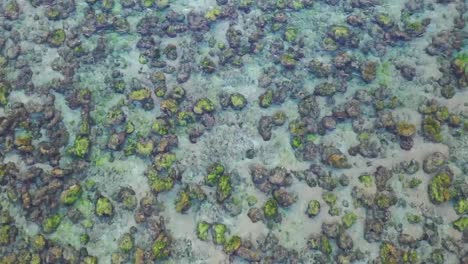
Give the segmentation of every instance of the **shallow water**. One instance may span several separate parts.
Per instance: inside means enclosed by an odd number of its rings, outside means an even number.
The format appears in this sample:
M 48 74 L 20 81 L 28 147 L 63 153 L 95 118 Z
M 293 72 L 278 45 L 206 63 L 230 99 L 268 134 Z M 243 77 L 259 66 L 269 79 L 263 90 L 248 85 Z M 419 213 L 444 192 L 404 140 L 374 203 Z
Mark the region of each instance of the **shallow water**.
M 7 0 L 0 2 L 0 263 L 383 263 L 468 263 L 468 61 L 466 1 L 454 0 L 316 0 Z M 321 205 L 315 213 L 310 207 L 313 201 Z

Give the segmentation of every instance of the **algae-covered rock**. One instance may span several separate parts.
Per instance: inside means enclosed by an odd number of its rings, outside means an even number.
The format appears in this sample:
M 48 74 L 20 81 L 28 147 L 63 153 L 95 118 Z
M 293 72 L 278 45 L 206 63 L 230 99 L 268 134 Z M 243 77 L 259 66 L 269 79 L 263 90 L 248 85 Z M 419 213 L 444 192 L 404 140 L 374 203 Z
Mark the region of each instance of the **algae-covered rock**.
M 200 98 L 196 103 L 193 108 L 193 112 L 200 115 L 206 113 L 210 113 L 214 111 L 215 109 L 215 107 L 213 103 L 210 99 L 206 98 Z
M 98 258 L 95 256 L 88 256 L 84 257 L 82 262 L 84 263 L 82 264 L 98 264 Z
M 270 107 L 273 102 L 273 90 L 271 89 L 267 89 L 266 91 L 259 96 L 259 103 L 260 107 L 265 108 Z
M 40 251 L 45 248 L 47 242 L 43 234 L 38 234 L 34 236 L 31 243 L 33 247 L 34 248 Z
M 62 29 L 55 29 L 49 33 L 47 40 L 50 45 L 54 47 L 58 47 L 62 45 L 65 41 L 66 37 L 66 34 L 64 30 Z
M 468 211 L 468 198 L 462 198 L 456 202 L 454 206 L 454 210 L 455 210 L 457 214 L 461 215 L 467 213 Z
M 429 183 L 428 188 L 428 192 L 430 200 L 435 204 L 438 204 L 449 201 L 451 198 L 451 193 L 450 189 L 452 182 L 452 175 L 451 175 L 447 172 L 441 172 L 433 177 Z
M 151 189 L 157 193 L 165 192 L 171 190 L 174 186 L 174 181 L 171 177 L 160 175 L 156 171 L 152 170 L 148 172 L 147 176 L 149 184 Z
M 202 221 L 197 224 L 196 231 L 197 237 L 201 240 L 205 241 L 208 240 L 208 236 L 209 230 L 211 226 L 210 224 L 204 221 Z
M 5 82 L 1 82 L 0 80 L 0 106 L 4 106 L 7 105 L 8 101 L 8 97 L 10 92 L 10 85 Z
M 81 186 L 78 184 L 74 184 L 69 187 L 62 192 L 60 198 L 61 203 L 65 204 L 66 205 L 72 205 L 80 196 L 82 192 Z
M 169 153 L 164 153 L 156 155 L 154 159 L 154 163 L 153 163 L 155 168 L 160 171 L 161 170 L 166 170 L 170 169 L 176 160 L 176 155 L 173 153 L 171 153 L 167 152 Z
M 320 210 L 320 205 L 319 201 L 315 200 L 312 200 L 308 203 L 308 207 L 306 213 L 309 217 L 313 217 L 319 214 Z
M 189 194 L 184 190 L 183 190 L 179 192 L 177 198 L 175 202 L 175 208 L 176 212 L 182 213 L 187 211 L 190 207 L 191 206 L 191 202 Z
M 227 254 L 231 254 L 235 252 L 241 245 L 241 238 L 238 236 L 232 236 L 224 245 L 224 250 L 226 253 Z
M 346 26 L 342 25 L 334 25 L 329 29 L 328 34 L 332 39 L 339 43 L 343 44 L 347 42 L 350 38 L 351 37 L 351 33 L 350 29 Z
M 8 224 L 0 226 L 0 246 L 4 246 L 9 245 L 9 244 L 14 242 L 16 238 L 17 230 L 15 226 L 11 224 Z
M 203 72 L 210 74 L 216 71 L 216 65 L 214 61 L 208 57 L 204 57 L 200 63 L 201 68 Z
M 465 75 L 466 77 L 468 74 L 468 53 L 460 53 L 453 59 L 452 64 L 452 68 L 454 72 L 456 75 L 461 77 Z
M 226 226 L 223 224 L 217 223 L 212 226 L 213 230 L 213 240 L 215 244 L 222 245 L 226 242 L 226 238 L 225 237 L 227 230 Z
M 69 154 L 70 153 L 79 158 L 84 158 L 88 155 L 91 145 L 91 143 L 88 137 L 80 136 L 75 139 L 74 144 L 69 150 Z
M 118 242 L 119 249 L 123 252 L 126 253 L 128 253 L 133 249 L 134 245 L 134 240 L 133 236 L 129 233 L 126 233 L 122 235 Z
M 232 192 L 231 180 L 230 176 L 226 175 L 224 175 L 220 177 L 217 185 L 216 195 L 217 201 L 221 203 L 231 196 Z
M 241 110 L 246 106 L 247 102 L 247 100 L 244 95 L 243 95 L 239 93 L 234 93 L 230 95 L 230 103 L 231 107 L 235 110 Z
M 271 219 L 276 218 L 279 212 L 278 211 L 278 205 L 276 200 L 272 198 L 271 198 L 267 200 L 263 207 L 263 211 L 264 215 L 267 219 Z
M 453 224 L 454 228 L 461 232 L 465 232 L 465 230 L 468 230 L 468 217 L 462 217 L 457 220 L 453 222 Z
M 380 247 L 379 256 L 380 254 L 380 259 L 382 264 L 398 264 L 399 262 L 399 251 L 394 244 L 387 242 L 383 242 Z
M 166 259 L 170 254 L 171 253 L 170 248 L 170 243 L 171 241 L 169 237 L 163 233 L 161 233 L 155 240 L 151 248 L 151 252 L 154 260 L 159 260 Z
M 210 166 L 207 170 L 207 175 L 205 178 L 205 183 L 209 186 L 214 186 L 218 183 L 219 177 L 223 174 L 225 169 L 223 165 L 219 163 L 214 163 L 210 165 Z
M 322 195 L 322 199 L 331 207 L 335 206 L 337 200 L 337 196 L 333 193 L 331 192 L 327 192 L 323 194 Z
M 57 214 L 56 214 L 54 215 L 53 215 L 44 219 L 42 223 L 42 228 L 45 234 L 46 233 L 53 233 L 57 228 L 60 224 L 63 217 L 61 215 Z
M 112 202 L 107 198 L 102 196 L 98 198 L 98 199 L 95 206 L 95 211 L 97 216 L 106 217 L 112 217 L 114 213 L 114 208 Z
M 345 228 L 349 228 L 355 224 L 357 220 L 357 216 L 354 212 L 350 212 L 346 214 L 342 217 L 342 223 Z
M 397 124 L 397 134 L 400 136 L 406 137 L 410 137 L 414 135 L 416 131 L 416 126 L 410 123 L 404 122 L 400 122 L 398 123 Z

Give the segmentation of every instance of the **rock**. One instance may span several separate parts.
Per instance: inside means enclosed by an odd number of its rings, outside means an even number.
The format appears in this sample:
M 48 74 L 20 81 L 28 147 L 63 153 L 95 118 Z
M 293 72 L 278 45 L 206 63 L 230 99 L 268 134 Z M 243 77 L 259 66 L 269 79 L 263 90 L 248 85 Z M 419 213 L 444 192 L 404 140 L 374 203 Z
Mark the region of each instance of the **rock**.
M 263 213 L 261 209 L 259 208 L 250 208 L 247 214 L 250 219 L 253 223 L 255 223 L 262 220 L 263 218 Z
M 273 191 L 273 196 L 278 203 L 281 207 L 288 207 L 296 202 L 298 198 L 297 199 L 297 195 L 294 195 L 288 192 L 285 188 L 281 187 L 280 189 L 277 189 Z
M 251 262 L 258 262 L 262 259 L 261 258 L 260 252 L 247 248 L 243 246 L 241 246 L 237 249 L 236 254 L 236 255 L 245 260 Z
M 374 174 L 375 180 L 376 185 L 378 190 L 381 191 L 385 189 L 387 181 L 393 176 L 392 172 L 386 168 L 382 166 L 378 166 Z
M 369 61 L 367 61 L 363 63 L 360 68 L 361 74 L 362 79 L 366 82 L 369 83 L 376 79 L 376 73 L 377 63 Z
M 424 158 L 423 164 L 423 168 L 424 172 L 429 173 L 433 173 L 435 172 L 445 164 L 447 160 L 447 158 L 443 153 L 439 152 L 435 152 L 431 154 Z
M 348 251 L 352 249 L 354 245 L 353 240 L 351 236 L 343 232 L 341 233 L 340 233 L 337 240 L 337 244 L 339 248 L 345 251 Z
M 272 133 L 273 123 L 274 121 L 272 117 L 270 116 L 262 116 L 259 121 L 257 128 L 259 133 L 264 141 L 268 141 L 271 139 Z
M 317 101 L 315 96 L 310 95 L 305 97 L 299 102 L 298 107 L 299 114 L 304 117 L 310 117 L 314 119 L 318 118 L 320 114 L 320 107 Z

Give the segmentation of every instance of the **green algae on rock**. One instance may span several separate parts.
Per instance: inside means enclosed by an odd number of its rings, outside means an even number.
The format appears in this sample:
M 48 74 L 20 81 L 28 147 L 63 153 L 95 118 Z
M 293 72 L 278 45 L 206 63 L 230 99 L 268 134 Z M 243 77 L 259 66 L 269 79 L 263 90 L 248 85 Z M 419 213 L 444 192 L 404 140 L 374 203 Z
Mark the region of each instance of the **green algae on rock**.
M 102 196 L 97 199 L 95 206 L 95 211 L 97 216 L 99 216 L 112 217 L 114 213 L 114 207 L 111 201 L 107 198 Z

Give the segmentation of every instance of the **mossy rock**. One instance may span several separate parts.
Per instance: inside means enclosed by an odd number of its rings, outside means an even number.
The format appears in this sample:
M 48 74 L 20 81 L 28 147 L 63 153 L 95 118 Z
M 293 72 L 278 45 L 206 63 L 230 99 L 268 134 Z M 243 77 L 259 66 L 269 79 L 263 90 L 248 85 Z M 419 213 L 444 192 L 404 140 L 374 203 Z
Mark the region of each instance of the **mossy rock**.
M 176 212 L 181 213 L 185 212 L 190 209 L 191 205 L 191 202 L 189 194 L 184 190 L 181 190 L 178 194 L 177 198 L 175 202 L 175 208 Z
M 197 223 L 196 234 L 199 239 L 204 241 L 208 240 L 208 236 L 209 230 L 211 226 L 210 224 L 204 221 Z
M 241 245 L 241 238 L 238 236 L 232 236 L 224 245 L 224 252 L 227 254 L 231 254 L 235 252 Z
M 441 172 L 433 177 L 428 186 L 428 192 L 430 200 L 435 204 L 438 204 L 449 201 L 451 198 L 451 193 L 450 189 L 452 182 L 452 177 L 449 173 L 445 172 Z
M 309 217 L 313 217 L 319 214 L 321 206 L 320 207 L 320 202 L 316 200 L 312 200 L 308 203 L 308 207 L 306 213 Z
M 111 201 L 108 198 L 104 197 L 99 197 L 97 201 L 95 207 L 95 211 L 97 216 L 104 217 L 112 217 L 114 212 L 114 208 Z
M 230 103 L 231 107 L 235 110 L 242 110 L 247 104 L 247 102 L 246 97 L 239 93 L 234 93 L 230 95 Z
M 216 197 L 218 202 L 222 203 L 223 202 L 228 198 L 231 196 L 232 192 L 231 180 L 229 175 L 224 175 L 220 177 L 217 186 Z
M 39 251 L 43 250 L 45 247 L 47 242 L 45 238 L 42 234 L 36 234 L 32 239 L 31 244 L 33 248 Z
M 203 72 L 210 74 L 216 71 L 216 65 L 213 60 L 212 60 L 208 57 L 204 57 L 200 63 L 201 68 Z
M 334 25 L 329 29 L 328 34 L 333 40 L 342 44 L 346 43 L 349 39 L 351 37 L 351 33 L 350 29 L 346 26 L 342 25 Z
M 165 119 L 159 118 L 153 123 L 152 128 L 153 132 L 157 133 L 157 134 L 162 136 L 168 134 L 170 129 L 170 125 Z
M 460 76 L 461 76 L 468 73 L 468 53 L 464 52 L 466 53 L 460 53 L 456 56 L 452 62 L 452 67 L 455 73 L 456 74 Z
M 323 254 L 328 256 L 331 255 L 331 254 L 333 250 L 330 242 L 327 236 L 325 235 L 321 235 L 319 236 L 315 236 L 308 240 L 308 246 L 312 249 L 316 250 L 320 250 Z
M 213 240 L 215 244 L 222 245 L 226 242 L 226 240 L 225 236 L 227 231 L 227 227 L 223 224 L 217 223 L 213 225 Z
M 44 233 L 49 234 L 55 232 L 55 231 L 60 224 L 62 219 L 62 216 L 58 214 L 54 215 L 53 215 L 44 219 L 42 223 L 42 228 L 44 232 Z
M 98 264 L 98 258 L 94 256 L 87 256 L 83 258 L 82 263 L 85 264 Z
M 163 153 L 155 156 L 153 165 L 158 171 L 165 170 L 169 170 L 172 166 L 176 160 L 176 155 L 173 153 Z
M 13 241 L 11 240 L 15 240 L 16 232 L 17 232 L 15 227 L 13 226 L 15 225 L 11 225 L 7 224 L 9 225 L 4 225 L 0 226 L 0 246 L 5 246 L 9 244 Z
M 346 229 L 349 228 L 355 224 L 357 220 L 357 215 L 351 211 L 343 216 L 341 220 L 343 225 Z
M 75 139 L 73 147 L 69 149 L 69 153 L 70 153 L 79 158 L 84 158 L 88 155 L 91 145 L 91 143 L 88 137 L 80 136 Z
M 277 217 L 279 212 L 278 209 L 278 205 L 276 200 L 272 198 L 271 198 L 267 200 L 263 207 L 263 211 L 264 215 L 267 219 L 272 219 Z
M 209 21 L 216 21 L 218 17 L 219 17 L 221 13 L 221 9 L 219 7 L 215 7 L 205 13 L 205 18 Z
M 8 98 L 10 91 L 10 87 L 7 83 L 1 82 L 0 83 L 0 106 L 4 106 L 8 104 Z
M 361 183 L 366 187 L 371 187 L 373 184 L 373 177 L 370 175 L 360 175 L 362 176 L 358 176 L 360 177 L 358 178 Z
M 67 205 L 71 205 L 75 203 L 82 193 L 82 189 L 80 185 L 78 184 L 73 184 L 62 192 L 60 198 L 61 203 Z
M 143 156 L 149 156 L 153 152 L 154 146 L 154 142 L 151 140 L 140 139 L 136 144 L 134 149 L 137 154 Z
M 387 242 L 383 242 L 380 247 L 380 252 L 379 250 L 380 255 L 380 259 L 382 264 L 398 264 L 399 262 L 399 251 L 396 247 L 396 246 L 392 244 Z
M 296 41 L 298 33 L 298 29 L 294 27 L 288 27 L 285 32 L 284 35 L 284 39 L 288 42 L 292 43 L 292 42 Z
M 61 14 L 58 8 L 52 7 L 50 7 L 50 8 L 46 10 L 45 14 L 48 19 L 51 20 L 56 20 L 60 19 L 61 15 Z
M 298 62 L 294 56 L 293 54 L 286 53 L 282 55 L 280 59 L 280 62 L 283 67 L 287 69 L 291 69 L 295 67 L 296 66 Z
M 441 142 L 442 140 L 441 129 L 441 125 L 439 121 L 434 118 L 429 116 L 430 117 L 426 117 L 423 121 L 423 127 L 424 135 L 430 140 L 436 142 Z
M 135 90 L 131 92 L 130 93 L 128 96 L 130 100 L 135 101 L 143 101 L 149 99 L 151 96 L 151 92 L 150 90 L 146 88 L 142 88 L 142 89 Z
M 453 224 L 454 228 L 463 233 L 464 232 L 467 230 L 468 230 L 468 217 L 462 217 L 457 220 L 453 222 Z
M 174 115 L 175 114 L 179 111 L 179 107 L 177 101 L 173 99 L 169 98 L 169 99 L 162 100 L 160 106 L 161 111 L 162 111 L 170 115 Z
M 153 171 L 148 172 L 147 176 L 149 183 L 151 189 L 157 193 L 159 193 L 169 191 L 174 187 L 174 180 L 170 177 L 158 175 L 157 171 L 151 170 Z
M 396 131 L 399 136 L 408 137 L 409 137 L 413 136 L 416 132 L 416 126 L 412 124 L 405 122 L 399 122 L 397 125 Z
M 142 7 L 149 8 L 154 6 L 155 4 L 155 0 L 140 0 L 140 2 L 142 6 Z
M 195 117 L 193 113 L 188 111 L 179 111 L 177 115 L 177 124 L 181 126 L 187 126 L 187 125 L 192 123 L 195 121 Z
M 455 210 L 457 214 L 461 215 L 467 213 L 468 213 L 468 198 L 462 198 L 456 202 L 454 206 L 454 210 Z
M 379 25 L 384 28 L 388 28 L 392 27 L 394 23 L 390 16 L 388 14 L 384 14 L 382 13 L 375 16 L 375 20 L 377 23 Z
M 134 239 L 132 235 L 128 233 L 126 233 L 122 235 L 122 236 L 119 240 L 118 245 L 120 250 L 125 253 L 128 253 L 133 249 L 134 245 Z
M 436 249 L 432 251 L 430 255 L 430 263 L 437 264 L 446 264 L 444 254 L 442 249 Z
M 419 256 L 416 250 L 411 250 L 403 252 L 402 257 L 402 262 L 406 264 L 406 263 L 410 264 L 415 263 L 419 263 Z
M 205 183 L 209 186 L 213 186 L 217 185 L 219 179 L 223 173 L 224 173 L 225 169 L 223 165 L 219 163 L 215 163 L 211 164 L 207 171 L 208 174 L 207 175 L 205 178 Z
M 64 30 L 62 29 L 56 29 L 50 32 L 48 37 L 47 40 L 50 45 L 54 47 L 58 47 L 62 45 L 65 41 L 66 37 L 66 34 Z
M 322 198 L 330 207 L 334 207 L 336 203 L 337 199 L 337 197 L 334 193 L 330 192 L 325 192 L 327 193 L 322 194 Z
M 213 103 L 210 99 L 206 98 L 202 98 L 198 100 L 193 108 L 193 112 L 200 115 L 206 113 L 210 113 L 214 111 L 215 109 L 215 107 Z
M 273 101 L 273 90 L 269 89 L 259 96 L 259 106 L 263 108 L 266 108 L 272 105 Z

